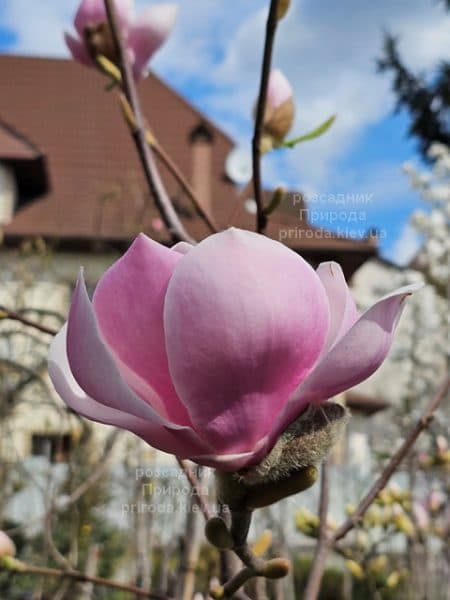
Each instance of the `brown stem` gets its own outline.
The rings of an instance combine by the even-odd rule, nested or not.
[[[450,387],[450,377],[447,376],[430,401],[415,425],[410,431],[400,447],[391,458],[379,477],[359,504],[355,512],[337,529],[333,535],[324,537],[322,543],[319,540],[313,564],[314,573],[311,573],[304,599],[309,600],[316,600],[320,589],[320,584],[325,568],[327,557],[330,551],[335,549],[337,542],[346,536],[354,527],[360,523],[364,515],[381,491],[387,484],[389,480],[413,446],[422,431],[428,427],[433,418],[435,412],[439,407],[446,395]],[[322,509],[326,499],[321,503]],[[322,528],[322,514],[320,526]],[[313,577],[313,583],[309,583]]]
[[[254,570],[250,567],[244,567],[229,580],[223,587],[224,591],[224,598],[231,598],[237,592],[251,579],[255,576]]]
[[[397,469],[412,447],[423,430],[427,428],[433,418],[434,414],[444,399],[450,387],[450,377],[447,376],[425,409],[417,422],[410,431],[402,444],[392,457],[377,480],[366,495],[359,504],[356,510],[336,531],[332,537],[333,543],[341,539],[359,523],[366,512],[379,493],[387,484],[391,476]]]
[[[206,224],[213,233],[218,232],[218,228],[211,216],[203,206],[196,193],[181,171],[160,143],[147,128],[145,132],[146,141],[149,146],[154,152],[158,159],[163,163],[191,201],[198,215],[204,220]],[[123,93],[119,94],[122,111],[131,131],[134,132],[136,127],[136,118],[130,105]],[[121,77],[117,82],[121,83]]]
[[[330,539],[327,522],[329,503],[329,464],[326,460],[322,465],[320,497],[319,504],[319,524],[318,541],[316,547],[310,573],[304,595],[304,600],[315,600],[318,595],[327,558],[330,548]]]
[[[122,76],[122,85],[124,93],[132,109],[136,119],[136,127],[133,133],[133,138],[150,191],[163,220],[171,235],[177,241],[181,240],[191,243],[196,243],[186,231],[177,214],[166,191],[159,174],[151,151],[146,141],[146,134],[143,122],[139,98],[137,92],[120,27],[118,21],[114,0],[104,0],[105,8]]]
[[[166,151],[156,139],[153,146],[154,154],[158,157],[181,187],[192,203],[199,216],[202,218],[212,233],[216,233],[220,230],[214,221],[211,215],[209,215],[207,210],[205,210],[191,185],[188,182],[181,171]]]
[[[272,56],[274,41],[278,20],[278,10],[279,0],[271,0],[266,27],[265,41],[258,98],[255,117],[254,133],[252,143],[252,155],[253,177],[254,198],[257,210],[256,219],[256,230],[261,233],[265,229],[267,222],[267,218],[264,211],[262,192],[261,171],[261,139],[263,131],[264,120],[266,109],[267,95]]]
[[[67,570],[45,567],[39,567],[26,564],[16,561],[7,563],[6,569],[17,574],[30,574],[41,575],[47,577],[53,577],[68,578],[82,582],[88,582],[100,586],[115,589],[134,594],[139,597],[157,600],[172,600],[168,596],[159,594],[131,585],[96,576],[92,576],[75,570]]]
[[[0,320],[5,319],[16,321],[33,328],[41,332],[51,335],[56,335],[58,331],[53,328],[45,326],[38,322],[23,316],[18,312],[8,309],[0,304]]]
[[[198,479],[195,474],[186,462],[178,457],[176,457],[177,461],[184,473],[190,484],[195,495],[195,499],[206,521],[208,521],[212,516],[206,500],[201,490],[201,485]]]

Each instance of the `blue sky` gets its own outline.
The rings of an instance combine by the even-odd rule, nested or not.
[[[400,46],[413,69],[428,69],[440,58],[448,57],[450,34],[450,17],[432,0],[380,0],[376,3],[358,0],[321,0],[293,0],[289,16],[280,24],[273,64],[284,71],[296,90],[296,120],[293,133],[299,134],[312,128],[334,113],[338,115],[336,124],[322,139],[299,146],[294,150],[273,154],[264,160],[265,184],[272,185],[280,183],[305,191],[310,201],[310,216],[317,223],[356,235],[372,227],[379,229],[382,254],[394,260],[403,261],[414,249],[416,240],[407,224],[409,215],[422,204],[399,168],[404,161],[418,161],[414,142],[407,138],[408,119],[405,114],[393,114],[394,103],[389,78],[376,73],[375,60],[380,51],[383,30],[388,29],[400,35]],[[172,37],[151,65],[156,72],[214,120],[240,144],[248,147],[252,126],[251,113],[257,87],[267,1],[179,0],[179,18]],[[70,28],[77,0],[0,0],[0,51],[45,56],[68,56],[60,32]],[[339,194],[347,199],[345,206],[332,200]],[[156,2],[138,0],[138,9]],[[356,211],[359,216],[356,223],[348,216]],[[339,212],[341,219],[337,224],[334,220]]]

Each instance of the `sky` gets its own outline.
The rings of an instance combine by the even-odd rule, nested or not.
[[[299,135],[312,129],[334,113],[338,116],[335,124],[321,139],[299,145],[295,150],[277,151],[265,157],[263,164],[265,186],[281,185],[304,191],[309,202],[308,215],[313,223],[353,236],[361,235],[371,228],[379,229],[381,254],[399,264],[407,261],[417,248],[418,239],[408,223],[409,215],[423,204],[400,170],[405,161],[420,163],[415,142],[407,137],[408,119],[406,113],[394,113],[395,101],[389,76],[376,73],[376,59],[381,53],[383,31],[390,31],[399,36],[400,49],[409,67],[417,71],[428,70],[440,59],[448,58],[450,47],[450,17],[435,0],[342,0],[293,0],[289,14],[279,25],[272,66],[283,70],[295,89],[296,121],[291,134]],[[152,62],[152,69],[164,80],[180,92],[232,137],[239,146],[249,147],[252,131],[252,110],[257,92],[268,0],[178,0],[179,14],[173,34]],[[78,0],[0,0],[0,52],[45,56],[68,57],[62,36],[63,29],[70,30]],[[138,0],[137,10],[156,3],[151,0]]]

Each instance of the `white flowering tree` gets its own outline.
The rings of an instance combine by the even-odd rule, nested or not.
[[[411,163],[404,164],[404,170],[410,178],[411,184],[420,194],[427,206],[428,210],[419,210],[414,213],[412,219],[412,225],[423,237],[424,241],[416,258],[414,266],[422,271],[427,279],[441,295],[447,298],[450,287],[450,149],[445,145],[438,143],[433,143],[428,151],[429,156],[434,162],[432,170],[425,172],[418,171]]]

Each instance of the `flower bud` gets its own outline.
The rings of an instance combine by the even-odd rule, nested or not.
[[[93,63],[100,56],[106,57],[110,62],[116,65],[119,63],[118,58],[110,27],[107,21],[94,25],[90,25],[85,28],[84,33],[86,48]]]
[[[219,600],[225,597],[225,591],[223,587],[219,585],[211,589],[210,588],[209,595],[215,600]]]
[[[220,549],[233,549],[234,543],[231,534],[227,527],[225,522],[220,517],[216,516],[208,520],[205,527],[205,533],[206,537],[211,544]]]
[[[258,465],[240,471],[239,475],[242,481],[250,486],[258,483],[279,482],[300,470],[320,463],[325,457],[342,434],[349,417],[347,409],[338,403],[327,402],[318,407],[311,406],[295,421],[289,426],[281,436],[269,455]],[[308,488],[315,481],[314,472],[303,473],[310,482]]]
[[[14,543],[8,535],[2,531],[0,531],[0,558],[9,557],[13,557],[16,553],[16,549]]]
[[[289,572],[291,565],[289,560],[282,558],[277,558],[269,560],[265,563],[260,572],[259,575],[265,577],[269,579],[279,579],[285,577]]]
[[[410,518],[406,514],[395,516],[394,523],[398,530],[405,534],[411,538],[414,536],[415,530],[414,526]]]
[[[311,512],[305,508],[301,508],[296,512],[295,519],[295,524],[297,529],[305,535],[309,537],[316,537],[318,533],[319,525],[319,517]]]
[[[368,564],[368,568],[370,572],[374,574],[378,574],[385,570],[388,564],[388,561],[386,555],[380,555],[370,560]]]
[[[442,453],[447,451],[449,448],[447,439],[442,435],[438,435],[436,438],[436,446],[438,451]]]
[[[356,535],[356,545],[359,550],[364,551],[368,548],[369,544],[369,539],[367,533],[363,531],[358,531]]]
[[[280,145],[289,132],[293,124],[295,112],[295,107],[293,99],[293,91],[289,82],[280,70],[272,70],[269,76],[266,109],[264,117],[264,134],[271,139],[273,146]]]
[[[356,561],[352,560],[347,560],[345,563],[347,568],[352,575],[357,579],[364,579],[364,572],[362,568]]]
[[[400,582],[401,576],[400,572],[396,571],[393,571],[388,577],[386,580],[386,587],[390,589],[392,589],[398,586],[399,582]]]
[[[284,18],[284,17],[287,13],[290,7],[291,1],[292,0],[279,0],[277,12],[277,19],[280,20]]]
[[[254,555],[259,557],[265,554],[269,548],[272,542],[272,534],[270,530],[265,530],[255,543],[253,544],[252,549]]]
[[[271,482],[253,486],[249,488],[246,501],[246,507],[252,510],[257,508],[261,508],[275,503],[284,498],[298,493],[307,489],[313,485],[317,479],[318,471],[314,466],[310,466],[298,470],[285,478],[279,480],[276,484]]]

